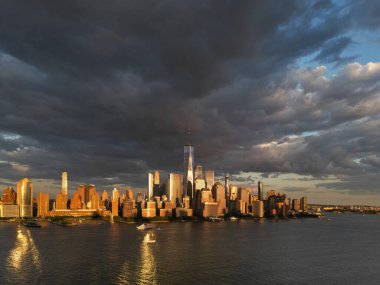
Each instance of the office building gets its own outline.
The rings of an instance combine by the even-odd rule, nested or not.
[[[154,178],[152,173],[148,173],[148,198],[149,200],[153,198],[153,192]]]
[[[45,217],[49,215],[49,198],[50,200],[49,194],[39,192],[37,195],[37,216],[40,217]]]
[[[229,200],[231,201],[236,200],[238,197],[238,187],[236,186],[232,186],[230,187],[230,191]]]
[[[225,197],[227,201],[228,202],[229,202],[230,194],[229,178],[229,174],[226,174],[225,177]]]
[[[120,201],[120,191],[116,188],[115,187],[112,191],[112,202],[117,202],[119,205]]]
[[[62,172],[62,194],[64,195],[68,195],[68,185],[67,176],[68,176],[67,172]]]
[[[213,186],[215,182],[214,181],[214,171],[206,170],[205,173],[206,187],[210,189],[212,189]]]
[[[83,206],[82,203],[81,198],[79,193],[74,193],[72,198],[70,202],[70,209],[73,210],[78,210],[84,208],[84,204]]]
[[[142,216],[143,218],[147,218],[156,217],[156,202],[154,201],[148,201],[147,204],[146,208],[142,209]]]
[[[212,188],[212,195],[213,199],[218,205],[218,216],[222,216],[222,215],[226,214],[226,208],[227,208],[225,196],[225,187],[219,182],[218,182],[214,184]]]
[[[20,215],[20,209],[19,205],[15,204],[1,204],[0,202],[0,217],[3,218],[18,218]]]
[[[12,187],[7,187],[7,188],[3,190],[1,201],[2,201],[3,205],[15,205],[16,203],[16,193]]]
[[[307,197],[302,197],[301,200],[300,207],[301,205],[301,210],[303,211],[307,211],[308,206],[307,201]]]
[[[20,209],[20,217],[32,217],[33,215],[33,196],[32,183],[28,178],[24,178],[17,182],[17,204],[19,205]]]
[[[111,215],[114,216],[119,216],[119,202],[117,198],[116,200],[111,202]]]
[[[292,202],[292,210],[295,211],[299,211],[300,209],[300,200],[298,199],[293,199]]]
[[[203,206],[203,217],[207,218],[210,217],[215,217],[219,216],[218,209],[218,204],[215,202],[205,202]]]
[[[261,179],[258,183],[258,200],[262,200],[260,201],[264,200],[264,196],[263,195],[264,191],[264,187],[263,182]]]
[[[67,195],[61,193],[57,193],[59,194],[56,194],[55,205],[55,210],[66,210],[67,208]]]
[[[96,190],[95,185],[91,184],[89,185],[79,185],[77,191],[77,192],[79,195],[82,203],[84,204],[85,208],[90,209],[91,205],[90,203],[91,201],[91,196],[96,193]]]
[[[133,192],[131,188],[127,188],[126,190],[125,199],[128,200],[132,200],[134,199],[133,194]]]
[[[134,201],[130,199],[126,199],[123,203],[122,217],[127,218],[137,217],[137,210],[135,206],[135,202]]]
[[[195,178],[203,179],[201,178],[203,178],[203,174],[202,167],[201,165],[197,165],[195,171]]]
[[[175,207],[179,206],[181,202],[183,190],[183,185],[182,180],[183,182],[183,178],[182,174],[170,173],[167,180],[166,187],[166,195],[170,202],[171,201],[174,206]]]
[[[194,185],[194,189],[197,190],[201,190],[205,188],[206,188],[206,181],[204,179],[197,177],[195,180]]]
[[[101,203],[100,202],[100,197],[98,193],[93,193],[95,194],[91,195],[90,202],[91,206],[90,209],[99,209],[104,207],[100,207]]]
[[[253,216],[259,218],[263,218],[264,216],[264,202],[260,200],[256,200],[258,201],[254,201],[252,205],[252,212]]]

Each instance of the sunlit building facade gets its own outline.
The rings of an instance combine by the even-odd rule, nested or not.
[[[214,181],[214,171],[208,170],[206,170],[205,173],[206,187],[210,189],[212,188],[215,182]]]
[[[195,171],[195,178],[203,179],[201,178],[203,178],[203,174],[202,165],[197,165]]]
[[[33,215],[33,196],[32,183],[28,178],[24,178],[17,182],[17,204],[19,205],[20,209],[20,217],[32,217]]]
[[[2,204],[7,205],[15,205],[16,203],[16,193],[12,187],[7,187],[7,188],[3,190],[2,196],[1,198]]]
[[[37,216],[40,217],[44,217],[49,215],[49,198],[50,200],[49,194],[39,192],[37,195]]]
[[[166,195],[169,200],[175,207],[179,205],[181,201],[183,190],[183,185],[182,180],[183,182],[183,178],[182,174],[170,173],[167,180],[166,187]]]
[[[263,182],[261,179],[258,183],[258,199],[262,201],[263,199],[264,201],[264,197],[263,195],[264,187]]]
[[[62,172],[62,193],[63,195],[67,195],[68,193],[68,173],[66,172]]]
[[[307,211],[308,206],[307,197],[302,197],[301,200],[300,207],[301,205],[301,210],[303,211]]]

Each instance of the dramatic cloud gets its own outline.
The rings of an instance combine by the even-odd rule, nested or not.
[[[62,170],[69,170],[70,182],[96,183],[100,187],[128,184],[138,188],[146,187],[146,172],[152,169],[162,170],[162,176],[171,171],[182,171],[182,145],[190,140],[195,146],[196,161],[220,175],[226,172],[233,174],[236,182],[250,181],[253,177],[243,173],[260,172],[264,176],[273,173],[294,173],[319,179],[332,175],[339,178],[324,188],[352,190],[350,176],[365,177],[378,173],[380,165],[379,129],[380,121],[380,64],[376,58],[369,62],[356,62],[358,54],[346,54],[350,45],[361,46],[361,41],[354,36],[360,32],[375,33],[377,29],[379,5],[364,1],[347,1],[340,3],[325,1],[114,1],[98,1],[33,2],[9,1],[3,3],[0,13],[0,166],[3,186],[24,176],[53,182],[52,189]],[[361,193],[374,193],[374,185],[362,186]],[[188,127],[193,131],[190,139],[185,136]],[[303,186],[293,187],[287,189],[310,189]]]

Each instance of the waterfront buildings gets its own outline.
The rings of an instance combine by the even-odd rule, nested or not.
[[[258,195],[254,194],[251,187],[240,187],[230,182],[230,175],[226,174],[223,181],[215,182],[214,171],[208,170],[203,173],[203,168],[200,164],[194,167],[194,147],[190,145],[184,145],[184,175],[176,173],[169,173],[167,179],[160,184],[160,175],[158,171],[148,173],[147,195],[139,192],[134,199],[133,191],[128,187],[123,194],[119,189],[115,188],[111,191],[110,199],[107,191],[103,190],[101,194],[96,192],[95,184],[79,184],[77,190],[69,199],[68,194],[67,172],[62,172],[62,190],[56,194],[53,209],[49,209],[49,194],[37,193],[37,215],[42,217],[47,216],[60,216],[103,215],[121,216],[125,218],[146,218],[190,217],[194,215],[205,218],[209,217],[237,215],[247,215],[259,218],[266,216],[271,217],[287,217],[291,212],[308,211],[307,197],[292,200],[285,195],[273,190],[269,190],[265,199],[263,193],[263,180],[258,181]],[[0,216],[11,216],[32,217],[33,201],[32,183],[27,177],[17,182],[17,194],[10,186],[4,190],[0,202]]]

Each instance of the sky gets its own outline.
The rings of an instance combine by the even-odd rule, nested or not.
[[[251,187],[255,191],[258,179],[264,179],[264,191],[274,189],[293,197],[308,196],[310,203],[380,205],[380,16],[380,1],[269,1],[116,1],[10,1],[0,1],[0,187],[13,186],[23,177],[30,177],[34,183],[34,192],[56,193],[60,190],[62,170],[69,172],[69,193],[73,193],[79,183],[95,184],[98,190],[132,187],[137,191],[146,191],[148,171],[160,170],[161,180],[170,172],[183,172],[183,144],[191,142],[195,148],[195,161],[206,169],[214,170],[218,178],[229,172],[232,184]],[[191,128],[191,137],[185,134]]]

